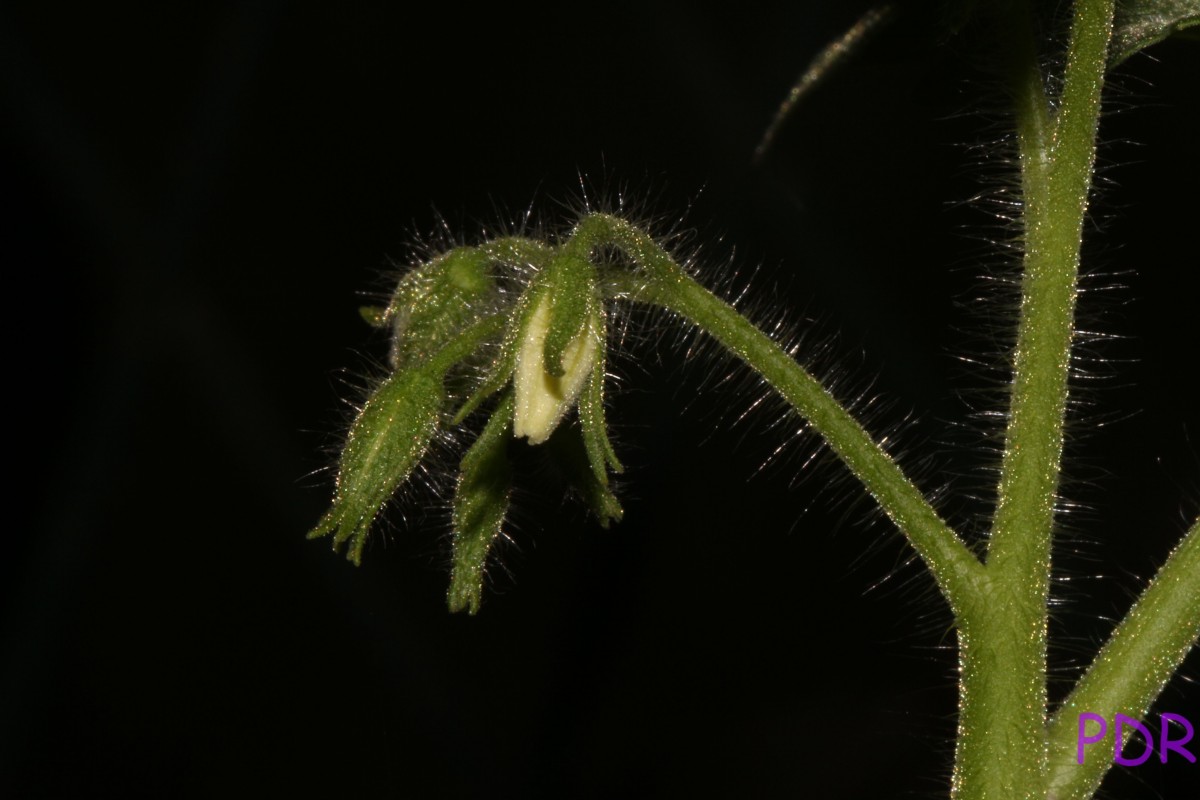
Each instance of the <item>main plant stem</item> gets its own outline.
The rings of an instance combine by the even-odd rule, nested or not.
[[[1101,93],[1112,26],[1113,0],[1077,0],[1061,93],[1054,113],[1040,73],[1027,0],[1014,0],[1016,12],[1003,19],[1017,123],[1024,205],[1022,298],[1001,477],[986,566],[971,553],[885,451],[823,387],[785,351],[731,307],[698,284],[648,234],[609,214],[589,214],[574,229],[570,244],[583,254],[620,249],[636,269],[608,268],[602,281],[607,296],[648,303],[673,311],[705,331],[764,378],[824,438],[919,552],[955,613],[960,643],[960,716],[952,794],[960,800],[1083,800],[1093,794],[1109,764],[1101,756],[1078,768],[1068,761],[1073,711],[1088,710],[1141,717],[1200,633],[1200,523],[1194,526],[1048,728],[1046,689],[1047,618],[1055,505],[1060,473],[1083,224],[1091,185]]]
[[[1004,452],[986,569],[992,596],[960,616],[960,718],[953,795],[961,800],[1032,800],[1045,797],[1048,762],[1046,734],[1046,657],[1052,533],[1061,462],[1082,231],[1094,162],[1096,133],[1114,0],[1078,0],[1075,5],[1058,113],[1053,119],[1036,58],[1027,3],[1016,2],[1003,45],[1015,56],[1010,70],[1018,130],[1024,213],[1022,297]]]

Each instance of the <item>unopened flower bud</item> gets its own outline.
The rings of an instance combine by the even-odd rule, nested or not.
[[[409,476],[423,457],[437,428],[444,399],[442,377],[436,370],[414,370],[392,373],[367,401],[354,422],[339,462],[336,491],[332,507],[308,535],[310,539],[332,534],[335,550],[349,540],[348,558],[358,564],[372,522],[394,492]]]
[[[393,330],[391,356],[391,366],[396,369],[424,363],[488,309],[490,296],[495,292],[495,281],[488,271],[489,261],[487,256],[476,248],[462,247],[450,251],[434,260],[411,271],[402,278],[382,321],[391,322]]]
[[[576,402],[598,361],[603,327],[597,311],[590,302],[575,335],[562,347],[560,360],[561,374],[553,374],[546,365],[547,336],[555,322],[556,305],[554,296],[547,286],[540,294],[526,320],[518,347],[513,379],[515,392],[514,436],[527,438],[531,444],[540,444],[546,441],[567,412]]]

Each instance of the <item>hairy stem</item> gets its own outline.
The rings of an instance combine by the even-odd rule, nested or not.
[[[1112,22],[1113,0],[1078,0],[1075,4],[1059,111],[1048,131],[1049,105],[1035,58],[1026,3],[1015,4],[1026,17],[1006,27],[1009,48],[1019,57],[1011,63],[1022,171],[1024,244],[1022,297],[1004,453],[986,568],[993,596],[959,619],[961,674],[960,718],[953,796],[963,799],[1043,797],[1048,765],[1046,734],[1046,655],[1052,531],[1060,471],[1083,220],[1091,184],[1100,99]]]
[[[610,288],[632,300],[657,305],[680,315],[722,344],[768,382],[820,434],[850,470],[859,479],[924,560],[956,615],[985,594],[983,567],[886,452],[824,387],[783,349],[730,306],[692,279],[647,235],[619,219],[605,215],[593,215],[582,221],[576,235],[591,245],[617,245],[641,269],[635,274],[615,272],[610,278]]]
[[[1200,521],[1196,522],[1104,646],[1095,661],[1054,716],[1049,727],[1050,768],[1048,797],[1054,800],[1085,800],[1093,795],[1114,759],[1112,732],[1085,751],[1083,764],[1077,764],[1078,715],[1087,712],[1098,714],[1111,722],[1117,713],[1141,720],[1200,635]]]

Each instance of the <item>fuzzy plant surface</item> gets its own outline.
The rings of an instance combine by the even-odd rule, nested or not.
[[[1081,335],[1076,319],[1083,242],[1096,163],[1097,135],[1106,76],[1115,65],[1160,40],[1200,23],[1200,4],[1192,0],[1076,0],[1066,14],[1056,4],[978,1],[954,6],[944,19],[948,37],[967,24],[987,26],[995,36],[1021,181],[1011,206],[1021,260],[1018,318],[1009,357],[1002,453],[996,466],[996,499],[985,539],[977,542],[952,526],[892,456],[885,438],[876,438],[792,350],[702,284],[669,232],[656,231],[611,209],[590,208],[556,228],[529,226],[445,249],[407,271],[386,305],[362,309],[366,320],[392,337],[388,373],[357,412],[339,459],[334,500],[309,537],[328,537],[357,565],[382,510],[445,436],[462,442],[452,504],[453,552],[449,610],[477,614],[484,600],[488,564],[509,523],[516,450],[540,447],[605,528],[624,517],[612,477],[624,470],[606,420],[609,351],[621,345],[627,307],[646,308],[709,339],[760,377],[826,444],[906,539],[934,580],[953,615],[958,647],[959,705],[950,796],[964,800],[1080,800],[1094,796],[1124,746],[1200,636],[1200,523],[1194,522],[1066,697],[1052,703],[1048,688],[1049,620],[1074,348]],[[804,94],[905,8],[886,5],[875,9],[818,57],[796,85],[764,139],[764,152]],[[1170,728],[1182,750],[1188,737]]]

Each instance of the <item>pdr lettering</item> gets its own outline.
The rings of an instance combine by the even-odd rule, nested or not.
[[[1114,761],[1121,766],[1137,766],[1146,762],[1154,752],[1155,739],[1150,729],[1136,719],[1117,713],[1113,719]],[[1160,716],[1158,759],[1166,764],[1169,752],[1173,751],[1180,754],[1190,762],[1195,763],[1197,758],[1183,746],[1193,738],[1194,730],[1190,722],[1181,715],[1163,712]],[[1084,763],[1085,746],[1104,740],[1108,731],[1107,719],[1100,715],[1086,712],[1079,715],[1077,741],[1077,763]],[[1125,730],[1130,728],[1137,730],[1144,742],[1144,751],[1138,756],[1130,759],[1122,755],[1122,744]],[[1170,738],[1172,721],[1180,726],[1182,735],[1176,738]],[[1098,731],[1089,735],[1087,731],[1089,722],[1098,724]]]

